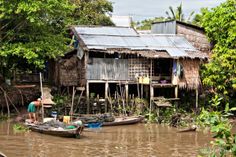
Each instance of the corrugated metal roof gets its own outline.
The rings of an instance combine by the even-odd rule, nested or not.
[[[90,49],[91,46],[113,48],[128,48],[130,49],[140,47],[145,47],[145,45],[140,38],[141,37],[130,37],[112,36],[108,36],[102,35],[98,36],[84,35],[80,35],[81,38],[84,42],[86,46]]]
[[[167,36],[159,35],[143,35],[145,36],[141,36],[141,40],[149,47],[152,47],[153,49],[162,50],[166,50],[168,48],[178,48],[183,50],[187,50],[196,51],[196,49],[183,37],[178,36],[174,35],[175,36],[171,36],[165,35]]]
[[[165,21],[167,22],[163,21],[165,22],[156,23],[152,24],[151,28],[151,32],[155,34],[176,34],[176,21]]]
[[[85,27],[81,26],[83,27],[74,27],[75,31],[79,34],[96,35],[101,35],[118,36],[138,36],[138,35],[134,29],[133,28],[125,27],[100,27],[96,26],[92,27]]]
[[[170,56],[175,57],[190,57],[190,51],[192,53],[198,52],[184,37],[175,35],[157,35],[151,34],[143,35],[137,34],[135,30],[131,28],[119,27],[75,27],[74,29],[79,37],[82,39],[85,45],[89,50],[96,49],[100,50],[115,49],[120,49],[139,50],[165,51],[169,53]],[[191,55],[197,57],[199,55]]]

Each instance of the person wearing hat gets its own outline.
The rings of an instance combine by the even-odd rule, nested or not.
[[[40,106],[41,104],[41,99],[39,98],[38,97],[37,101],[33,101],[29,103],[27,111],[28,111],[30,120],[31,122],[35,122],[36,120],[36,112],[35,114],[36,110],[36,106]]]

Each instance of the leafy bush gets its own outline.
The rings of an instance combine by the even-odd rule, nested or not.
[[[215,96],[215,97],[212,101],[212,105],[215,109],[216,111],[210,111],[206,110],[203,108],[200,115],[198,116],[197,120],[197,124],[201,126],[208,127],[210,128],[211,133],[213,133],[214,141],[210,141],[212,145],[210,149],[204,149],[204,152],[202,152],[202,155],[213,156],[211,157],[222,156],[220,157],[230,155],[235,156],[236,154],[236,135],[232,134],[231,132],[232,126],[229,121],[228,116],[232,115],[231,114],[230,112],[236,110],[236,108],[233,108],[229,109],[228,104],[224,105],[226,106],[224,111],[217,111],[217,107],[222,105],[221,102],[222,98]]]

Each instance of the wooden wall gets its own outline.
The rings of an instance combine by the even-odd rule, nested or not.
[[[87,69],[87,73],[86,73],[88,81],[89,80],[129,80],[128,73],[128,59],[123,59],[105,58],[91,58],[88,60]]]

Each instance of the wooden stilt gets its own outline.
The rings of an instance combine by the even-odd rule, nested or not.
[[[151,119],[152,105],[152,101],[154,96],[154,90],[152,84],[152,60],[151,58],[151,62],[150,75],[150,104],[149,117],[149,122]]]
[[[143,98],[143,95],[144,91],[143,93],[144,87],[143,89],[143,84],[141,84],[141,98]]]
[[[44,99],[43,91],[42,80],[42,76],[41,72],[39,73],[40,77],[40,86],[41,94],[41,98]],[[41,106],[42,110],[42,122],[44,119],[44,105],[45,104],[41,103],[42,107]]]
[[[128,85],[126,82],[125,87],[125,91],[126,97],[125,95],[126,99],[126,104],[128,104],[129,97],[128,88],[129,90]]]
[[[198,105],[198,88],[196,88],[196,100],[195,109],[197,113]]]
[[[86,89],[86,97],[87,109],[87,113],[88,115],[90,110],[90,106],[89,93],[89,82],[87,82]]]
[[[73,119],[72,120],[73,116],[73,110],[74,112],[73,108],[74,104],[74,99],[76,91],[74,85],[73,87],[72,97],[72,101],[70,113],[71,118],[70,116],[71,120],[70,118],[71,122]]]
[[[150,87],[150,105],[149,116],[149,120],[151,120],[152,106],[152,102],[154,95],[154,90],[151,84]]]
[[[178,86],[175,86],[175,98],[178,98]]]
[[[108,81],[106,81],[105,86],[105,113],[107,113],[108,99],[108,92],[109,86]]]

